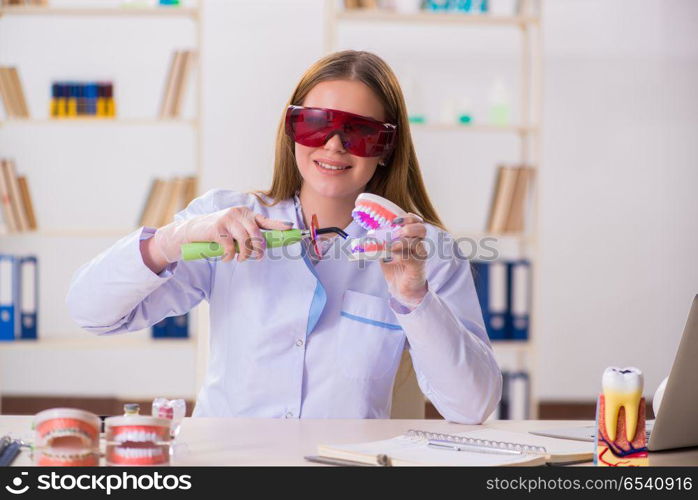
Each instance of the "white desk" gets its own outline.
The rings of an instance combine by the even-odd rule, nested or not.
[[[298,466],[317,465],[304,461],[303,456],[316,454],[318,444],[333,444],[372,441],[394,437],[410,429],[419,429],[438,432],[453,433],[475,429],[479,427],[449,423],[441,420],[300,420],[230,418],[186,418],[183,423],[172,465],[191,466],[222,465],[265,465]],[[536,421],[498,421],[485,424],[489,427],[520,431],[570,426],[589,425],[590,421],[564,421],[540,420]],[[698,465],[698,447],[690,450],[654,453],[650,454],[650,465]],[[31,416],[0,416],[0,434],[10,433],[15,437],[32,440]],[[23,451],[13,465],[25,466],[31,464],[28,452]]]

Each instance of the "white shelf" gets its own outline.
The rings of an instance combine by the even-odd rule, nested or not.
[[[133,228],[68,228],[46,229],[41,229],[34,231],[27,231],[2,234],[3,237],[52,237],[56,238],[71,237],[97,238],[116,237],[122,237],[138,229],[135,227]]]
[[[172,7],[148,8],[127,7],[121,8],[60,8],[33,6],[18,6],[16,7],[4,7],[0,8],[0,17],[5,15],[26,16],[110,16],[118,17],[131,16],[164,17],[183,17],[196,18],[198,15],[198,10],[194,8]]]
[[[523,242],[528,242],[533,241],[534,237],[531,235],[523,233],[497,233],[474,231],[467,231],[463,232],[457,232],[452,235],[454,239],[467,238],[479,240],[486,238],[494,238],[500,240],[517,240]]]
[[[531,348],[531,344],[530,340],[518,340],[510,339],[506,340],[492,340],[490,341],[493,347],[497,350],[505,351],[506,350],[520,351],[524,350],[528,350]]]
[[[109,126],[113,125],[120,126],[151,126],[174,125],[183,125],[193,127],[197,125],[196,119],[189,119],[175,118],[171,119],[151,118],[98,118],[81,117],[77,118],[65,118],[57,119],[43,118],[37,119],[31,118],[25,119],[19,118],[15,118],[0,120],[0,126],[43,126],[47,125],[54,126],[73,126],[86,125]]]
[[[78,349],[93,350],[130,349],[157,348],[194,348],[197,342],[192,338],[166,338],[160,339],[137,337],[131,336],[127,333],[121,334],[99,336],[87,332],[83,332],[63,338],[52,337],[35,340],[26,340],[4,341],[0,342],[0,350],[15,350],[19,351],[40,350],[74,350]],[[85,338],[77,337],[80,335]]]
[[[437,123],[410,123],[410,128],[413,130],[436,131],[453,131],[464,132],[487,133],[506,133],[529,134],[537,133],[539,129],[535,126],[516,125],[500,126],[484,124],[459,124]]]
[[[427,11],[413,14],[400,13],[382,9],[366,9],[362,10],[340,11],[337,16],[339,20],[363,22],[383,22],[409,24],[437,24],[448,25],[501,26],[520,27],[539,23],[538,17],[515,16],[495,16],[488,14],[440,13]]]

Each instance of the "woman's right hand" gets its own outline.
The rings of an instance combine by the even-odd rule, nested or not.
[[[151,270],[159,274],[168,264],[181,259],[181,246],[186,243],[211,241],[219,243],[225,250],[222,261],[230,261],[238,254],[238,261],[243,261],[249,258],[261,258],[266,247],[266,242],[260,229],[268,229],[285,230],[290,229],[294,223],[267,218],[263,215],[254,213],[248,207],[240,206],[229,208],[209,214],[171,223],[158,229],[153,237],[141,242],[141,252],[145,262]]]

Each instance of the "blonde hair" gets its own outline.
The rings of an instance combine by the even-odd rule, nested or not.
[[[397,135],[396,146],[384,161],[385,166],[379,164],[364,190],[384,197],[406,210],[420,215],[426,222],[442,228],[444,227],[427,194],[411,137],[404,98],[396,76],[384,60],[371,52],[346,50],[327,55],[312,65],[303,75],[286,106],[291,105],[301,105],[312,88],[320,82],[331,80],[358,80],[371,88],[384,107],[386,122],[397,124]],[[270,190],[253,193],[268,207],[291,197],[301,188],[302,178],[295,162],[294,144],[285,133],[285,120],[286,108],[284,108],[277,132],[273,178]],[[271,204],[260,198],[260,194],[272,199]]]

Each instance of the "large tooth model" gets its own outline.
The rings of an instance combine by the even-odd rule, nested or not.
[[[643,386],[643,375],[639,369],[632,367],[623,368],[609,367],[604,372],[602,379],[602,393],[598,399],[596,424],[597,445],[594,460],[597,465],[604,466],[636,466],[648,464],[648,456],[646,443],[645,420],[645,400],[642,396]]]

